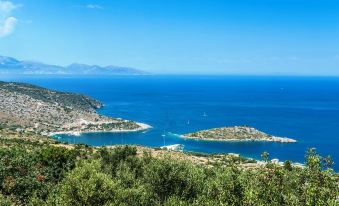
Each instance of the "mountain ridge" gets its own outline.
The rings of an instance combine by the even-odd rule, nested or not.
[[[67,66],[62,66],[50,64],[47,64],[35,61],[19,60],[15,58],[11,57],[3,56],[0,55],[0,74],[5,74],[28,75],[144,75],[148,74],[147,72],[133,68],[127,67],[109,65],[107,66],[92,65],[77,63],[73,63]]]

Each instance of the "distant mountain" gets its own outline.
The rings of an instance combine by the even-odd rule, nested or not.
[[[24,74],[28,75],[41,74],[52,75],[50,74],[57,75],[143,75],[148,73],[146,72],[132,68],[127,67],[111,66],[104,66],[80,64],[76,63],[70,65],[66,67],[59,66],[55,65],[51,65],[38,62],[30,61],[21,61],[11,57],[0,56],[0,74]]]
[[[78,74],[89,74],[106,75],[106,74],[111,75],[115,75],[134,74],[146,74],[146,72],[132,68],[115,66],[107,66],[103,67],[96,65],[90,65],[74,63],[66,67],[66,70]]]

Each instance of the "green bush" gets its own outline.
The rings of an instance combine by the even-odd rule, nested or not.
[[[169,197],[173,196],[177,196],[184,200],[188,200],[191,201],[197,197],[201,192],[203,188],[203,182],[205,178],[204,171],[203,169],[197,166],[192,165],[191,163],[174,161],[173,159],[166,158],[164,159],[153,159],[145,169],[144,175],[145,175],[144,181],[148,186],[151,192],[155,194],[159,198],[162,203]]]
[[[20,201],[25,202],[32,195],[32,191],[37,190],[41,191],[44,190],[44,186],[42,182],[39,181],[37,177],[41,175],[43,176],[42,171],[37,164],[35,160],[35,155],[31,153],[27,153],[24,148],[18,148],[8,149],[0,149],[0,180],[1,192],[5,195],[13,195]]]
[[[3,206],[9,206],[13,205],[13,204],[10,199],[4,196],[0,193],[0,205]]]
[[[68,174],[58,186],[56,192],[51,194],[48,199],[47,204],[50,205],[66,205],[83,206],[102,205],[106,205],[111,202],[114,202],[115,193],[117,186],[110,177],[110,176],[100,171],[100,161],[96,160],[91,161],[87,161],[82,163],[76,168]]]
[[[61,205],[157,205],[246,205],[250,206],[263,205],[279,206],[284,205],[338,205],[338,175],[330,168],[333,163],[330,157],[322,158],[312,148],[306,153],[305,168],[293,166],[288,160],[282,166],[269,161],[269,153],[263,153],[266,164],[254,169],[245,169],[239,166],[239,162],[244,162],[241,158],[229,158],[213,166],[201,166],[185,161],[179,161],[170,157],[154,158],[148,153],[138,155],[136,147],[124,146],[113,149],[100,149],[96,152],[84,145],[79,145],[73,150],[32,141],[0,139],[2,146],[0,152],[0,205],[12,205],[11,201],[23,205]]]
[[[48,173],[48,178],[49,178],[53,181],[58,181],[62,179],[65,171],[67,171],[73,169],[75,165],[75,160],[76,154],[75,150],[70,150],[62,147],[48,146],[50,147],[43,148],[38,156],[38,160],[46,170],[47,175]]]

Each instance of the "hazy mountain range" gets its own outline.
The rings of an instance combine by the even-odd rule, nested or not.
[[[127,67],[111,66],[106,66],[90,65],[75,63],[65,67],[61,66],[45,64],[43,63],[32,61],[21,61],[11,57],[0,56],[0,74],[19,74],[34,75],[38,74],[51,75],[142,75],[148,73],[141,70],[136,69]]]

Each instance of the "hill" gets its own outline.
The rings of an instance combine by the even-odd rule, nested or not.
[[[34,131],[40,133],[61,132],[89,132],[102,131],[139,130],[148,127],[143,124],[125,120],[118,118],[113,118],[100,115],[95,111],[104,105],[96,100],[80,94],[65,92],[61,92],[23,83],[5,82],[0,82],[0,123],[3,125],[18,127],[18,130],[29,131]]]
[[[201,140],[218,141],[261,141],[274,142],[289,143],[296,142],[296,140],[290,138],[282,137],[278,137],[270,135],[251,127],[243,126],[236,126],[232,127],[228,127],[216,128],[205,130],[203,130],[183,135],[181,137]]]

